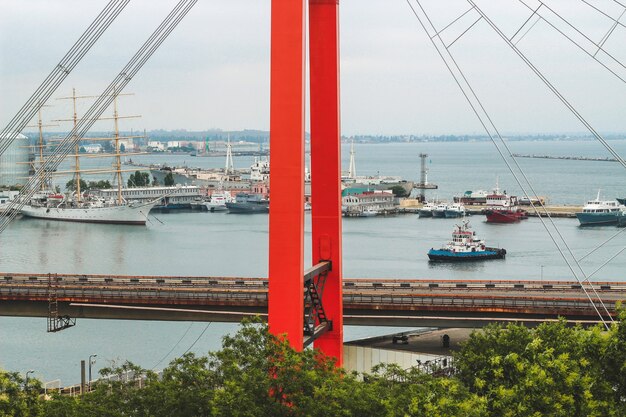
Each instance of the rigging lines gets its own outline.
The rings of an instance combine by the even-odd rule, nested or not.
[[[0,156],[4,153],[14,140],[70,73],[128,4],[131,0],[111,0],[44,80],[22,107],[0,133]]]
[[[626,83],[626,66],[618,59],[603,48],[604,43],[598,44],[559,13],[541,0],[517,0],[532,12],[533,10],[533,15],[538,17],[533,26],[540,20],[545,22],[569,41],[602,66],[621,81]],[[560,27],[553,21],[553,17],[564,24],[566,28],[573,31],[573,33],[566,33],[566,29]],[[535,1],[539,3],[539,7],[535,10],[526,1]],[[514,43],[516,45],[532,28],[531,26],[527,32]],[[515,37],[510,37],[511,40]],[[575,37],[579,38],[576,41]]]
[[[110,84],[87,111],[74,127],[36,171],[24,187],[17,198],[12,201],[8,208],[9,212],[0,223],[0,234],[18,214],[23,206],[29,202],[36,192],[39,178],[42,172],[53,171],[60,165],[63,160],[75,147],[80,140],[113,102],[131,80],[197,2],[197,0],[180,0],[173,9]]]
[[[532,63],[523,52],[522,53],[499,28],[475,3],[473,0],[466,0],[481,16],[492,28],[507,44],[542,81],[557,97],[566,107],[609,152],[626,170],[626,162],[577,110],[543,74]]]
[[[588,280],[584,271],[576,259],[569,246],[543,204],[540,202],[540,206],[554,229],[554,234],[545,222],[544,217],[538,210],[522,182],[510,164],[496,140],[497,136],[511,158],[535,197],[540,201],[532,185],[510,150],[476,93],[440,35],[441,31],[437,31],[429,16],[421,4],[419,0],[415,0],[419,9],[414,8],[410,0],[407,0],[408,5],[433,44],[435,48],[468,102],[472,110],[485,130],[509,170],[524,194],[531,202],[531,206],[538,216],[548,234],[575,278],[578,282],[598,315],[607,328],[609,327],[583,283],[587,282],[611,321],[613,320],[599,295],[593,286]],[[568,259],[558,242],[555,233],[566,248],[572,260]],[[580,279],[573,265],[574,263],[585,279]],[[480,18],[486,18],[482,13]],[[474,9],[476,5],[471,3]]]

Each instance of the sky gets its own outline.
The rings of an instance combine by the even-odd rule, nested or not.
[[[201,130],[216,128],[226,130],[269,129],[270,0],[201,0],[126,88],[135,95],[120,99],[120,114],[141,114],[142,118],[125,121],[121,129],[176,129]],[[382,135],[481,134],[482,128],[405,0],[340,0],[341,123],[343,135]],[[6,124],[106,4],[107,0],[0,0],[0,125]],[[499,129],[507,134],[585,132],[584,128],[483,20],[479,22],[452,46],[451,51]],[[517,45],[590,123],[600,132],[626,132],[626,85],[541,21]],[[81,96],[100,93],[173,7],[177,0],[133,0],[52,97],[69,96],[73,86]],[[563,13],[592,39],[599,42],[614,22],[578,0],[544,0],[549,6]],[[477,5],[510,37],[531,13],[517,0],[476,0]],[[441,29],[470,7],[465,0],[421,0],[436,26]],[[626,63],[626,28],[618,25],[603,47],[618,59]],[[44,119],[68,118],[70,110],[68,101],[52,99],[44,110]],[[616,19],[625,10],[613,0],[588,0]],[[442,34],[452,39],[465,28],[463,19]],[[80,101],[79,112],[86,110],[90,102]],[[67,125],[49,129],[67,130]],[[532,5],[538,0],[523,0]]]

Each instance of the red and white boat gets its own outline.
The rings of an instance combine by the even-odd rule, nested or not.
[[[488,223],[515,223],[528,218],[527,212],[525,210],[518,208],[518,200],[516,196],[508,196],[505,191],[501,193],[496,182],[496,188],[494,189],[492,194],[487,195],[486,200],[487,207],[484,212]]]

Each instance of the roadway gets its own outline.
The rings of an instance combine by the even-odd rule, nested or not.
[[[626,298],[626,282],[594,282],[595,292],[589,291],[595,301],[593,305],[578,283],[566,281],[507,281],[420,280],[412,279],[344,279],[344,320],[346,325],[442,327],[480,327],[491,322],[519,322],[532,325],[561,316],[585,324],[592,324],[598,321],[597,309],[604,312],[604,307],[596,300],[599,295],[610,314],[614,315],[615,303]],[[58,274],[56,283],[46,274],[26,274],[0,273],[0,315],[15,316],[47,317],[50,294],[56,292],[60,314],[78,318],[211,321],[234,322],[251,315],[267,315],[267,278],[142,276]]]

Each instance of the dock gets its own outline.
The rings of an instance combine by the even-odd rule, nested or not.
[[[545,205],[545,210],[537,205],[534,206],[538,208],[542,217],[548,217],[544,215],[545,211],[553,218],[576,218],[576,213],[582,211],[582,206],[558,205]],[[419,209],[424,205],[417,200],[410,200],[403,200],[395,213],[404,214],[418,214]],[[468,215],[483,215],[487,207],[484,205],[466,205],[465,208]],[[528,213],[528,217],[538,217],[537,213],[533,210],[531,206],[522,206]]]

